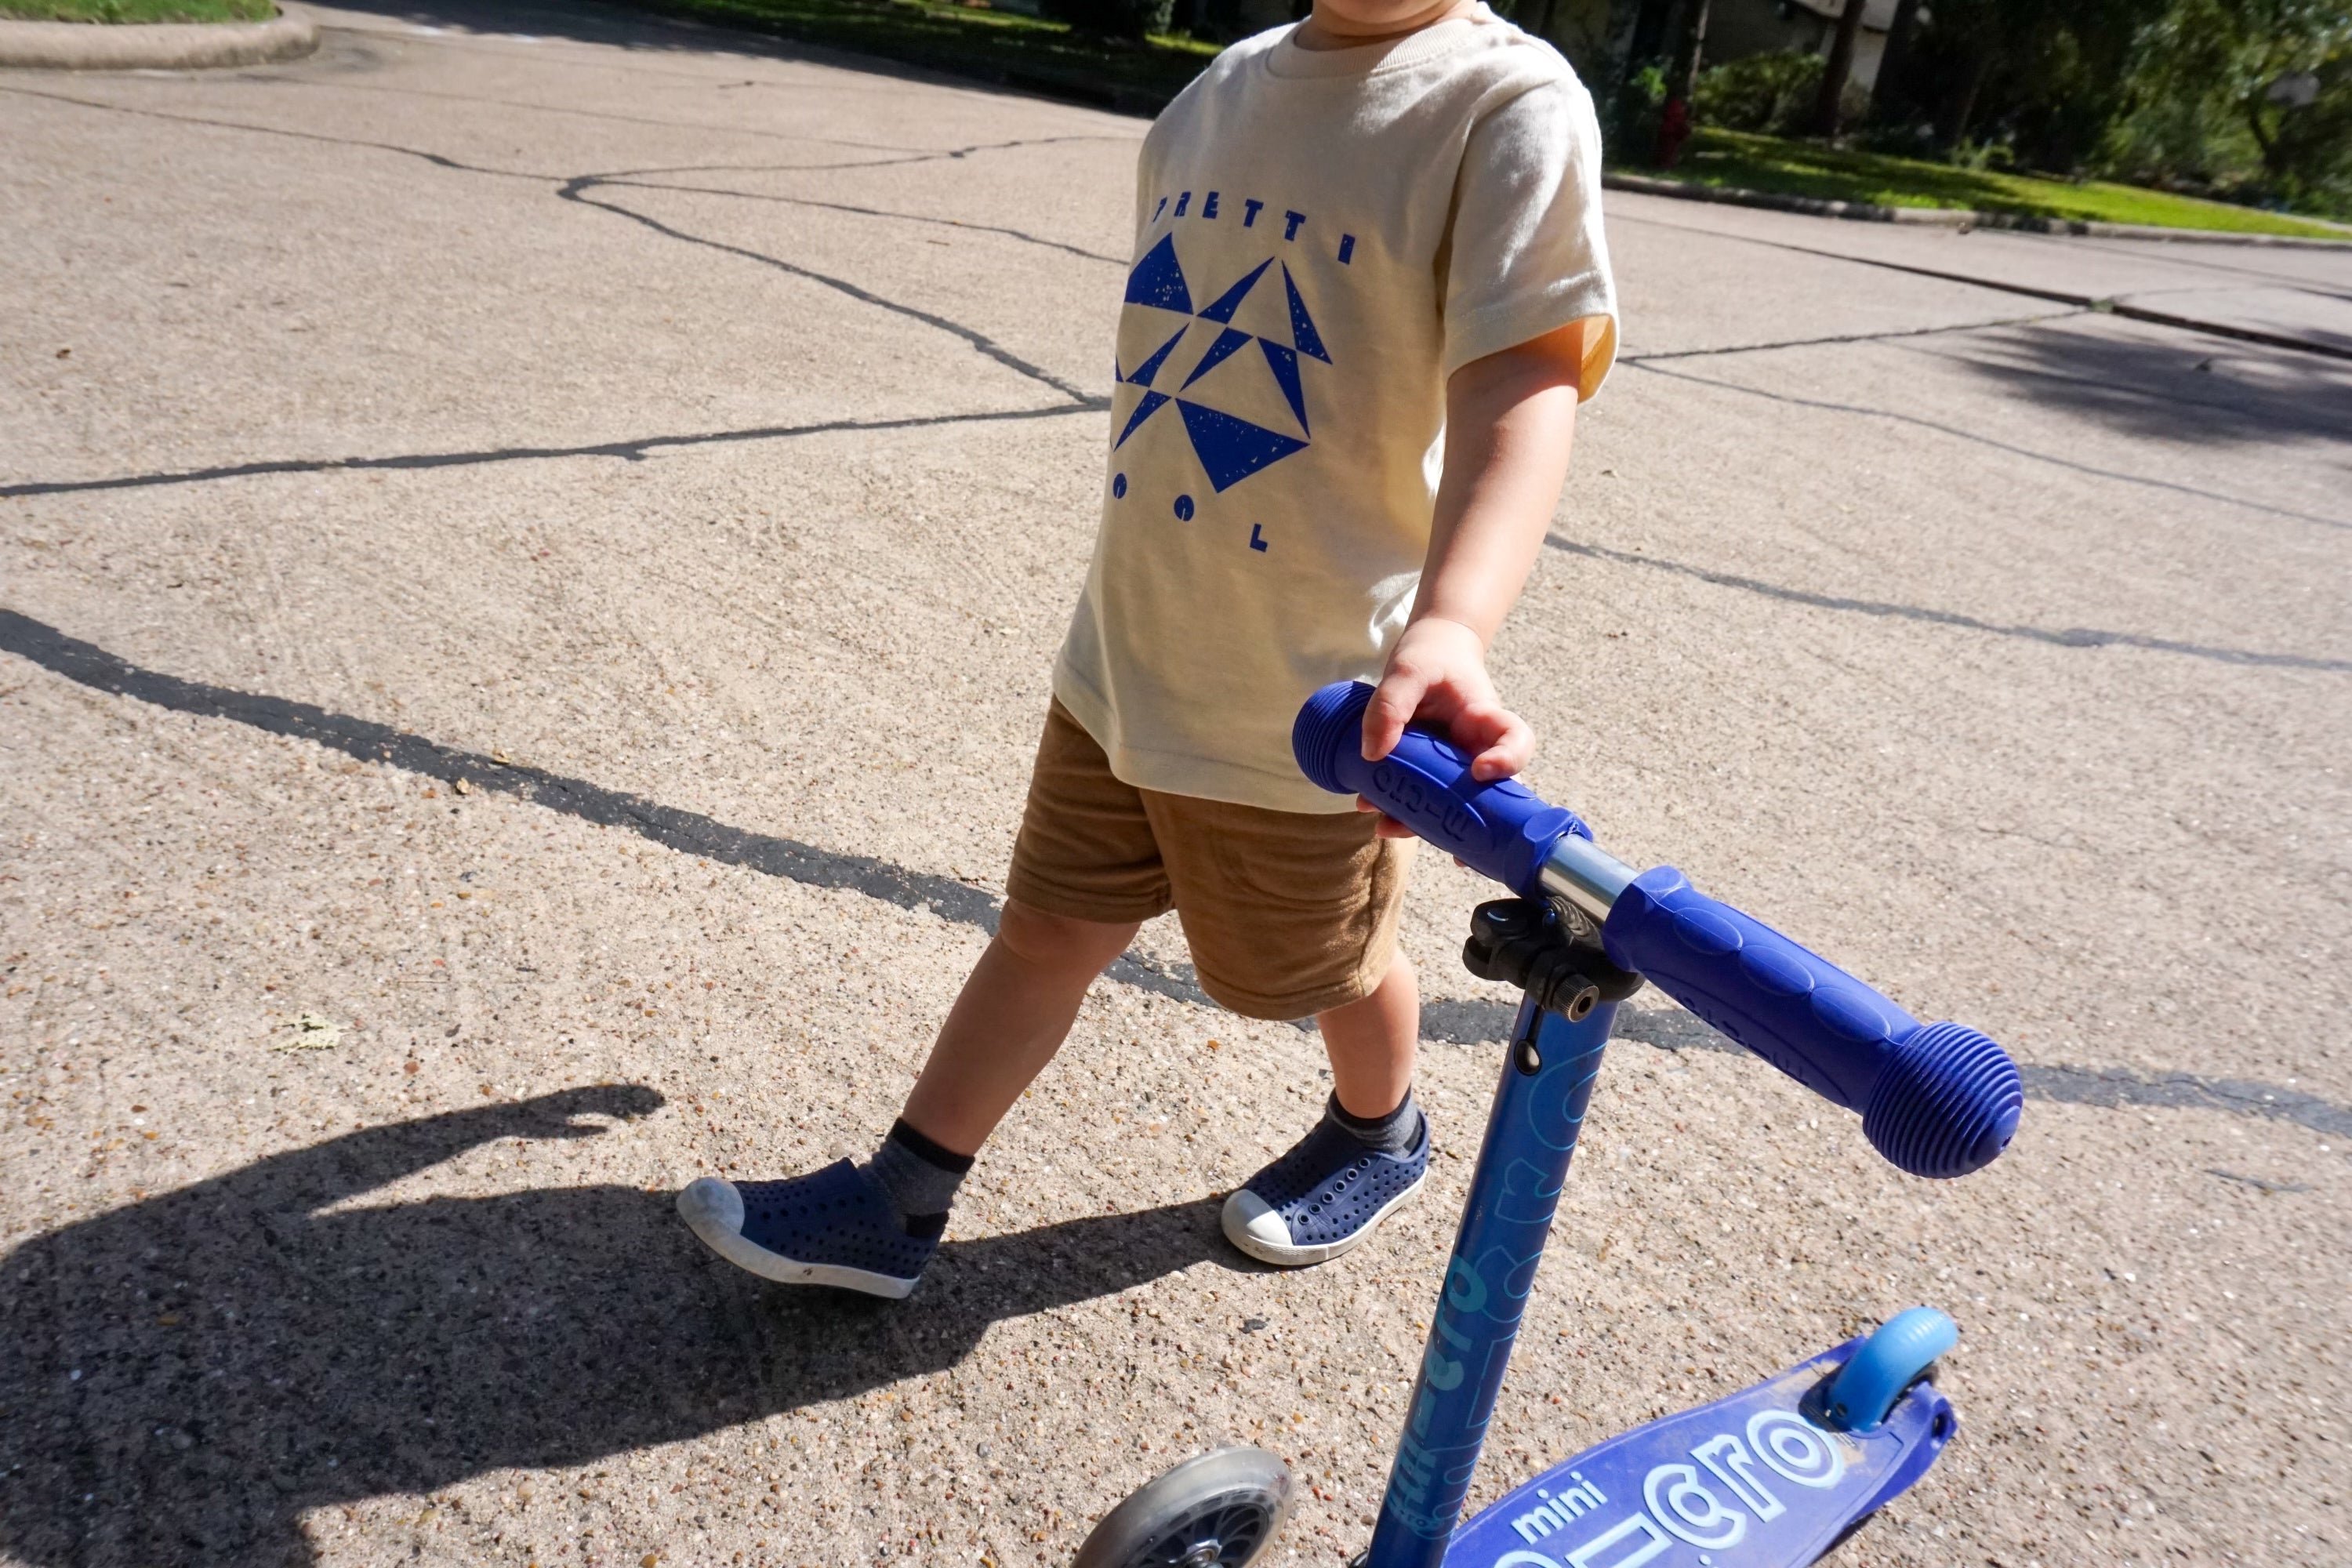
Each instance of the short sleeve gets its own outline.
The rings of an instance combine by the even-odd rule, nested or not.
[[[1597,319],[1601,329],[1590,336],[1580,382],[1580,399],[1594,395],[1613,362],[1617,342],[1615,297],[1601,224],[1599,130],[1590,97],[1572,77],[1533,87],[1486,115],[1471,131],[1459,178],[1448,253],[1444,306],[1444,374],[1581,320]]]

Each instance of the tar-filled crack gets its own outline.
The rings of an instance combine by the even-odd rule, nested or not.
[[[606,457],[635,463],[664,450],[800,438],[845,432],[887,432],[950,426],[1059,418],[1107,408],[1106,399],[1034,407],[861,420],[850,419],[647,436],[572,446],[515,447],[309,459],[268,459],[200,468],[116,476],[83,480],[34,481],[0,487],[0,498],[29,497],[194,484],[231,479],[342,471],[416,470],[509,462]]]
[[[877,293],[845,279],[815,270],[760,251],[693,234],[610,200],[600,200],[590,194],[612,183],[604,175],[586,175],[565,181],[556,194],[562,199],[625,217],[661,236],[750,261],[835,290],[858,302],[914,321],[963,341],[982,354],[1024,378],[1061,392],[1075,406],[1093,406],[1088,394],[1072,383],[1020,356],[983,332],[945,316]]]
[[[2087,628],[2053,628],[1993,622],[1957,612],[1891,602],[1865,600],[1799,589],[1654,556],[1570,540],[1556,533],[1545,537],[1548,547],[1584,557],[1660,571],[1796,605],[1878,617],[1904,619],[2070,648],[2122,647],[2240,665],[2340,672],[2352,671],[2352,660],[2223,647],[2132,633]]]

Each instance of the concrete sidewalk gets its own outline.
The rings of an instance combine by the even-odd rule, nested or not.
[[[1234,1439],[1273,1447],[1309,1484],[1286,1542],[1301,1562],[1341,1562],[1367,1534],[1495,1072],[1505,999],[1457,963],[1475,881],[1424,856],[1404,937],[1430,994],[1423,1086],[1445,1157],[1423,1201],[1339,1265],[1277,1275],[1225,1248],[1214,1198],[1302,1131],[1325,1093],[1315,1037],[1201,1004],[1172,921],[1151,926],[977,1169],[935,1272],[903,1307],[766,1289],[707,1258],[668,1213],[669,1194],[704,1171],[777,1176],[871,1144],[992,921],[1051,662],[1087,560],[1102,479],[1108,339],[1127,265],[1137,121],[598,12],[337,12],[305,62],[194,77],[9,75],[0,89],[0,266],[18,302],[0,384],[0,1077],[18,1130],[0,1146],[0,1552],[15,1563],[1058,1563],[1126,1491],[1181,1456]],[[1843,1552],[1886,1564],[2342,1561],[2352,1058],[2347,1057],[2352,364],[2065,306],[2016,289],[2153,301],[2207,321],[2343,342],[2352,262],[2320,252],[1906,232],[1624,195],[1609,203],[1626,315],[1623,359],[1583,424],[1553,544],[1495,658],[1545,742],[1535,780],[1629,858],[1668,861],[1931,1015],[1975,1022],[2013,1047],[2034,1095],[2015,1149],[1981,1176],[1934,1187],[1895,1174],[1837,1113],[1647,994],[1612,1057],[1473,1500],[1638,1420],[1730,1390],[1917,1300],[1962,1322],[1945,1384],[1968,1426],[1935,1472]]]

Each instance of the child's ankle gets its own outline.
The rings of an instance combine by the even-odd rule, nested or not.
[[[896,1211],[902,1229],[910,1237],[937,1236],[942,1231],[959,1185],[972,1165],[972,1158],[948,1150],[899,1119],[864,1170]]]
[[[1423,1118],[1409,1087],[1402,1100],[1393,1110],[1381,1117],[1362,1118],[1352,1115],[1340,1103],[1335,1092],[1328,1100],[1326,1116],[1370,1149],[1399,1157],[1409,1153],[1420,1141]]]

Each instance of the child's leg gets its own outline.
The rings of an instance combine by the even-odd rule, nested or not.
[[[1419,1009],[1416,976],[1410,963],[1399,952],[1378,986],[1360,1000],[1320,1013],[1317,1019],[1332,1069],[1334,1092],[1342,1110],[1365,1122],[1383,1119],[1401,1107],[1411,1089],[1417,1052]]]
[[[909,1097],[904,1115],[867,1164],[846,1162],[791,1180],[745,1183],[704,1176],[687,1186],[677,1201],[681,1214],[708,1246],[741,1267],[780,1282],[831,1285],[896,1299],[910,1292],[943,1232],[956,1188],[981,1143],[1063,1042],[1090,981],[1126,947],[1137,925],[1090,921],[1055,915],[1009,900],[996,935],[968,979]]]
[[[738,1183],[713,1176],[695,1180],[679,1194],[679,1211],[704,1242],[730,1261],[771,1279],[839,1286],[897,1298],[910,1291],[944,1231],[955,1194],[981,1144],[1063,1042],[1090,983],[1129,943],[1141,921],[1171,908],[1171,895],[1158,843],[1139,791],[1116,778],[1101,748],[1057,702],[1050,707],[1007,879],[1008,897],[997,933],[965,983],[897,1123],[866,1163],[848,1161],[784,1180]]]
[[[1128,947],[1138,929],[1137,923],[1104,923],[1047,913],[1017,901],[1007,901],[997,933],[967,980],[907,1101],[902,1120],[928,1139],[958,1155],[973,1155],[1003,1115],[1059,1049],[1092,981]],[[1407,1039],[1407,1076],[1412,1046]]]
[[[1384,1216],[1416,1193],[1425,1177],[1430,1155],[1430,1131],[1411,1092],[1417,1047],[1419,1014],[1416,979],[1409,962],[1398,952],[1380,983],[1363,998],[1317,1014],[1332,1071],[1334,1091],[1322,1119],[1298,1143],[1228,1197],[1221,1219],[1228,1238],[1254,1258],[1282,1265],[1311,1264],[1339,1256],[1362,1241]]]

